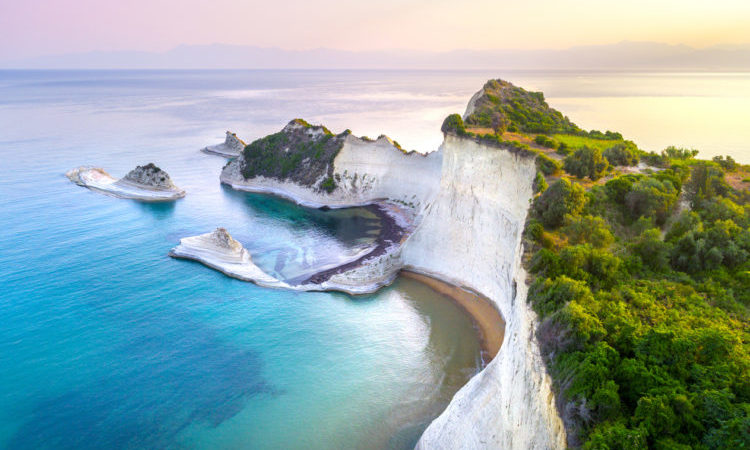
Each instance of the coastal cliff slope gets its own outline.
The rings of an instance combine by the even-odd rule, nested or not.
[[[489,298],[506,320],[505,340],[497,356],[456,395],[447,408],[426,430],[418,445],[423,448],[560,448],[565,446],[565,431],[556,409],[550,381],[534,335],[535,316],[526,301],[525,273],[521,267],[521,236],[532,196],[532,184],[536,172],[535,155],[501,144],[493,144],[447,131],[440,150],[426,155],[404,152],[386,137],[374,141],[357,138],[348,133],[325,138],[320,129],[293,120],[283,131],[288,136],[275,138],[296,148],[312,148],[318,139],[339,140],[340,146],[325,164],[317,163],[317,172],[298,180],[292,175],[282,179],[259,168],[247,168],[259,156],[250,154],[254,144],[249,145],[238,159],[229,162],[222,172],[221,181],[237,189],[281,195],[304,205],[339,207],[379,202],[401,206],[414,230],[400,247],[331,279],[334,284],[352,286],[365,285],[375,279],[384,279],[402,268],[432,276],[469,288]],[[309,153],[296,157],[299,164],[309,169]],[[282,145],[276,152],[281,159],[288,153]],[[330,189],[324,188],[325,180],[333,180]]]
[[[295,156],[299,170],[290,169],[284,172],[284,167],[267,167],[257,153],[266,150],[253,143],[246,147],[241,157],[231,161],[224,167],[220,178],[222,182],[238,190],[273,194],[285,197],[305,206],[316,207],[336,207],[359,206],[385,199],[404,206],[404,210],[419,214],[436,193],[440,182],[441,152],[434,152],[426,155],[415,152],[405,152],[386,136],[381,136],[375,140],[356,137],[347,131],[334,136],[323,127],[312,126],[299,119],[294,119],[281,132],[270,136],[282,142],[278,150],[285,155],[275,155],[274,160],[289,158],[289,152],[285,149],[299,149]]]
[[[425,273],[480,292],[490,299],[506,320],[505,339],[499,353],[487,366],[456,394],[447,409],[426,429],[417,448],[565,448],[565,431],[556,409],[549,379],[534,336],[535,316],[526,302],[525,274],[521,266],[521,236],[532,194],[532,183],[536,170],[533,156],[478,143],[473,140],[447,134],[440,150],[443,156],[440,190],[437,197],[425,213],[424,218],[403,249],[403,263],[411,270]]]

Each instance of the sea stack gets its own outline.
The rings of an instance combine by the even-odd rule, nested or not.
[[[226,137],[224,142],[216,145],[208,146],[202,149],[203,153],[213,154],[227,158],[234,158],[240,155],[246,145],[245,142],[238,138],[235,133],[226,130]]]
[[[185,191],[175,186],[168,174],[153,163],[149,163],[142,166],[138,166],[121,179],[117,180],[101,168],[82,166],[65,173],[70,180],[79,185],[104,194],[122,198],[133,199],[143,201],[171,201],[185,196]]]
[[[254,264],[249,253],[242,244],[233,238],[225,228],[219,226],[213,232],[190,237],[182,238],[179,244],[168,253],[171,257],[189,259],[200,262],[209,267],[217,270],[231,277],[269,287],[289,287],[288,285],[267,274]]]

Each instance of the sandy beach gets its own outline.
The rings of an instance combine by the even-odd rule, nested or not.
[[[482,349],[483,364],[487,364],[495,357],[503,343],[505,330],[505,322],[502,316],[487,298],[475,292],[426,275],[406,270],[401,270],[400,275],[419,281],[430,287],[439,293],[447,296],[454,300],[471,317],[477,328]]]

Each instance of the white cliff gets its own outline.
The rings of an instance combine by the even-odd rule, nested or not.
[[[383,200],[387,200],[402,205],[406,211],[421,212],[424,208],[426,199],[433,198],[438,189],[441,155],[438,151],[426,155],[415,152],[407,153],[396,147],[392,140],[384,136],[372,141],[349,135],[344,140],[343,146],[333,161],[334,169],[334,177],[337,181],[337,188],[331,193],[321,190],[312,189],[290,181],[284,181],[260,176],[247,180],[241,174],[242,158],[231,161],[223,170],[220,178],[222,182],[238,190],[272,194],[287,198],[301,205],[312,207],[320,207],[325,206],[335,208],[364,205]]]
[[[168,174],[151,163],[143,166],[138,166],[121,179],[116,179],[101,168],[82,166],[69,171],[65,174],[71,181],[81,186],[86,187],[94,191],[121,198],[132,199],[143,201],[171,201],[185,196],[185,191],[175,186]]]
[[[238,156],[246,146],[245,142],[238,138],[234,132],[226,131],[225,141],[222,143],[205,147],[201,151],[209,154],[213,154],[227,158],[234,158]]]
[[[403,262],[409,269],[474,289],[489,298],[500,311],[506,322],[504,342],[497,355],[487,366],[456,394],[446,410],[428,427],[417,445],[422,449],[445,448],[565,448],[565,431],[556,410],[551,385],[534,336],[536,317],[526,301],[525,274],[521,266],[521,236],[532,195],[532,181],[536,171],[533,157],[479,144],[469,140],[447,135],[441,149],[443,159],[440,192],[424,215],[424,219],[403,248]]]
[[[340,207],[386,201],[403,206],[413,231],[401,246],[356,268],[332,277],[330,281],[355,293],[357,286],[371,286],[372,279],[387,280],[402,268],[436,277],[459,286],[464,286],[488,297],[506,320],[505,340],[496,357],[455,395],[448,407],[427,429],[418,444],[418,448],[516,448],[565,448],[565,430],[557,412],[551,386],[534,334],[536,317],[526,301],[525,273],[521,266],[521,236],[532,196],[532,183],[536,170],[533,156],[517,150],[495,147],[447,134],[440,150],[427,155],[403,152],[385,138],[372,142],[349,136],[334,161],[334,172],[338,177],[337,188],[330,193],[286,181],[257,177],[244,180],[240,172],[241,158],[230,163],[221,174],[221,181],[237,189],[281,195],[304,205]]]

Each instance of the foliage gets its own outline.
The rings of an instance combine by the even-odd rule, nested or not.
[[[541,92],[531,92],[516,86],[504,80],[490,80],[484,85],[482,94],[474,103],[474,111],[466,118],[466,122],[469,126],[492,128],[501,134],[505,127],[510,131],[517,131],[548,134],[555,133],[578,133],[582,131],[567,118],[547,104]]]
[[[286,127],[281,131],[257,140],[246,146],[242,153],[240,168],[242,175],[246,178],[252,178],[258,176],[270,177],[282,180],[291,179],[300,184],[312,187],[323,174],[332,177],[333,166],[332,161],[343,146],[343,139],[349,132],[348,130],[340,135],[334,135],[326,128],[322,126],[314,126],[301,119],[295,119],[289,123],[303,127]],[[309,129],[314,129],[316,133],[310,133]]]
[[[538,198],[533,210],[539,221],[530,221],[527,235],[536,243],[529,267],[533,280],[527,298],[542,320],[536,332],[556,387],[571,446],[589,448],[750,448],[750,337],[747,320],[750,303],[750,194],[735,191],[724,181],[720,162],[695,162],[693,151],[664,151],[664,165],[671,168],[650,174],[619,176],[588,192],[588,206],[568,212],[560,229],[551,206],[563,203],[564,194],[579,185],[557,182]],[[691,199],[692,210],[671,216],[682,186]],[[664,225],[665,233],[653,225]]]
[[[652,217],[658,225],[663,225],[677,200],[679,193],[670,181],[661,181],[656,177],[652,176],[642,178],[634,182],[630,190],[625,196],[625,203],[632,218],[636,219],[643,216],[648,217]]]
[[[450,132],[459,135],[457,136],[462,136],[466,135],[466,131],[462,117],[458,114],[452,114],[447,116],[443,123],[440,130],[444,133]]]
[[[544,226],[551,228],[556,228],[562,224],[566,214],[577,215],[584,207],[586,199],[583,188],[576,184],[571,183],[568,179],[559,179],[550,186],[542,195],[538,197],[534,205],[534,211]]]
[[[569,216],[566,217],[566,223],[562,231],[568,238],[569,244],[578,244],[589,243],[595,247],[600,248],[608,248],[614,241],[614,237],[610,229],[605,220],[600,217],[590,215],[580,216]]]
[[[534,141],[535,143],[541,146],[554,149],[558,148],[559,144],[558,142],[542,134],[535,136]]]
[[[602,177],[609,167],[609,164],[602,154],[601,150],[584,146],[565,158],[564,163],[564,167],[565,171],[580,178],[587,177],[595,181]]]
[[[603,155],[611,165],[618,166],[633,166],[639,164],[639,151],[635,145],[629,141],[616,144],[604,150]]]
[[[548,184],[543,174],[539,170],[536,174],[533,184],[534,193],[542,193],[548,188]]]
[[[551,158],[543,153],[538,153],[536,159],[536,164],[539,171],[548,176],[556,174],[560,172],[561,166],[559,162]]]

